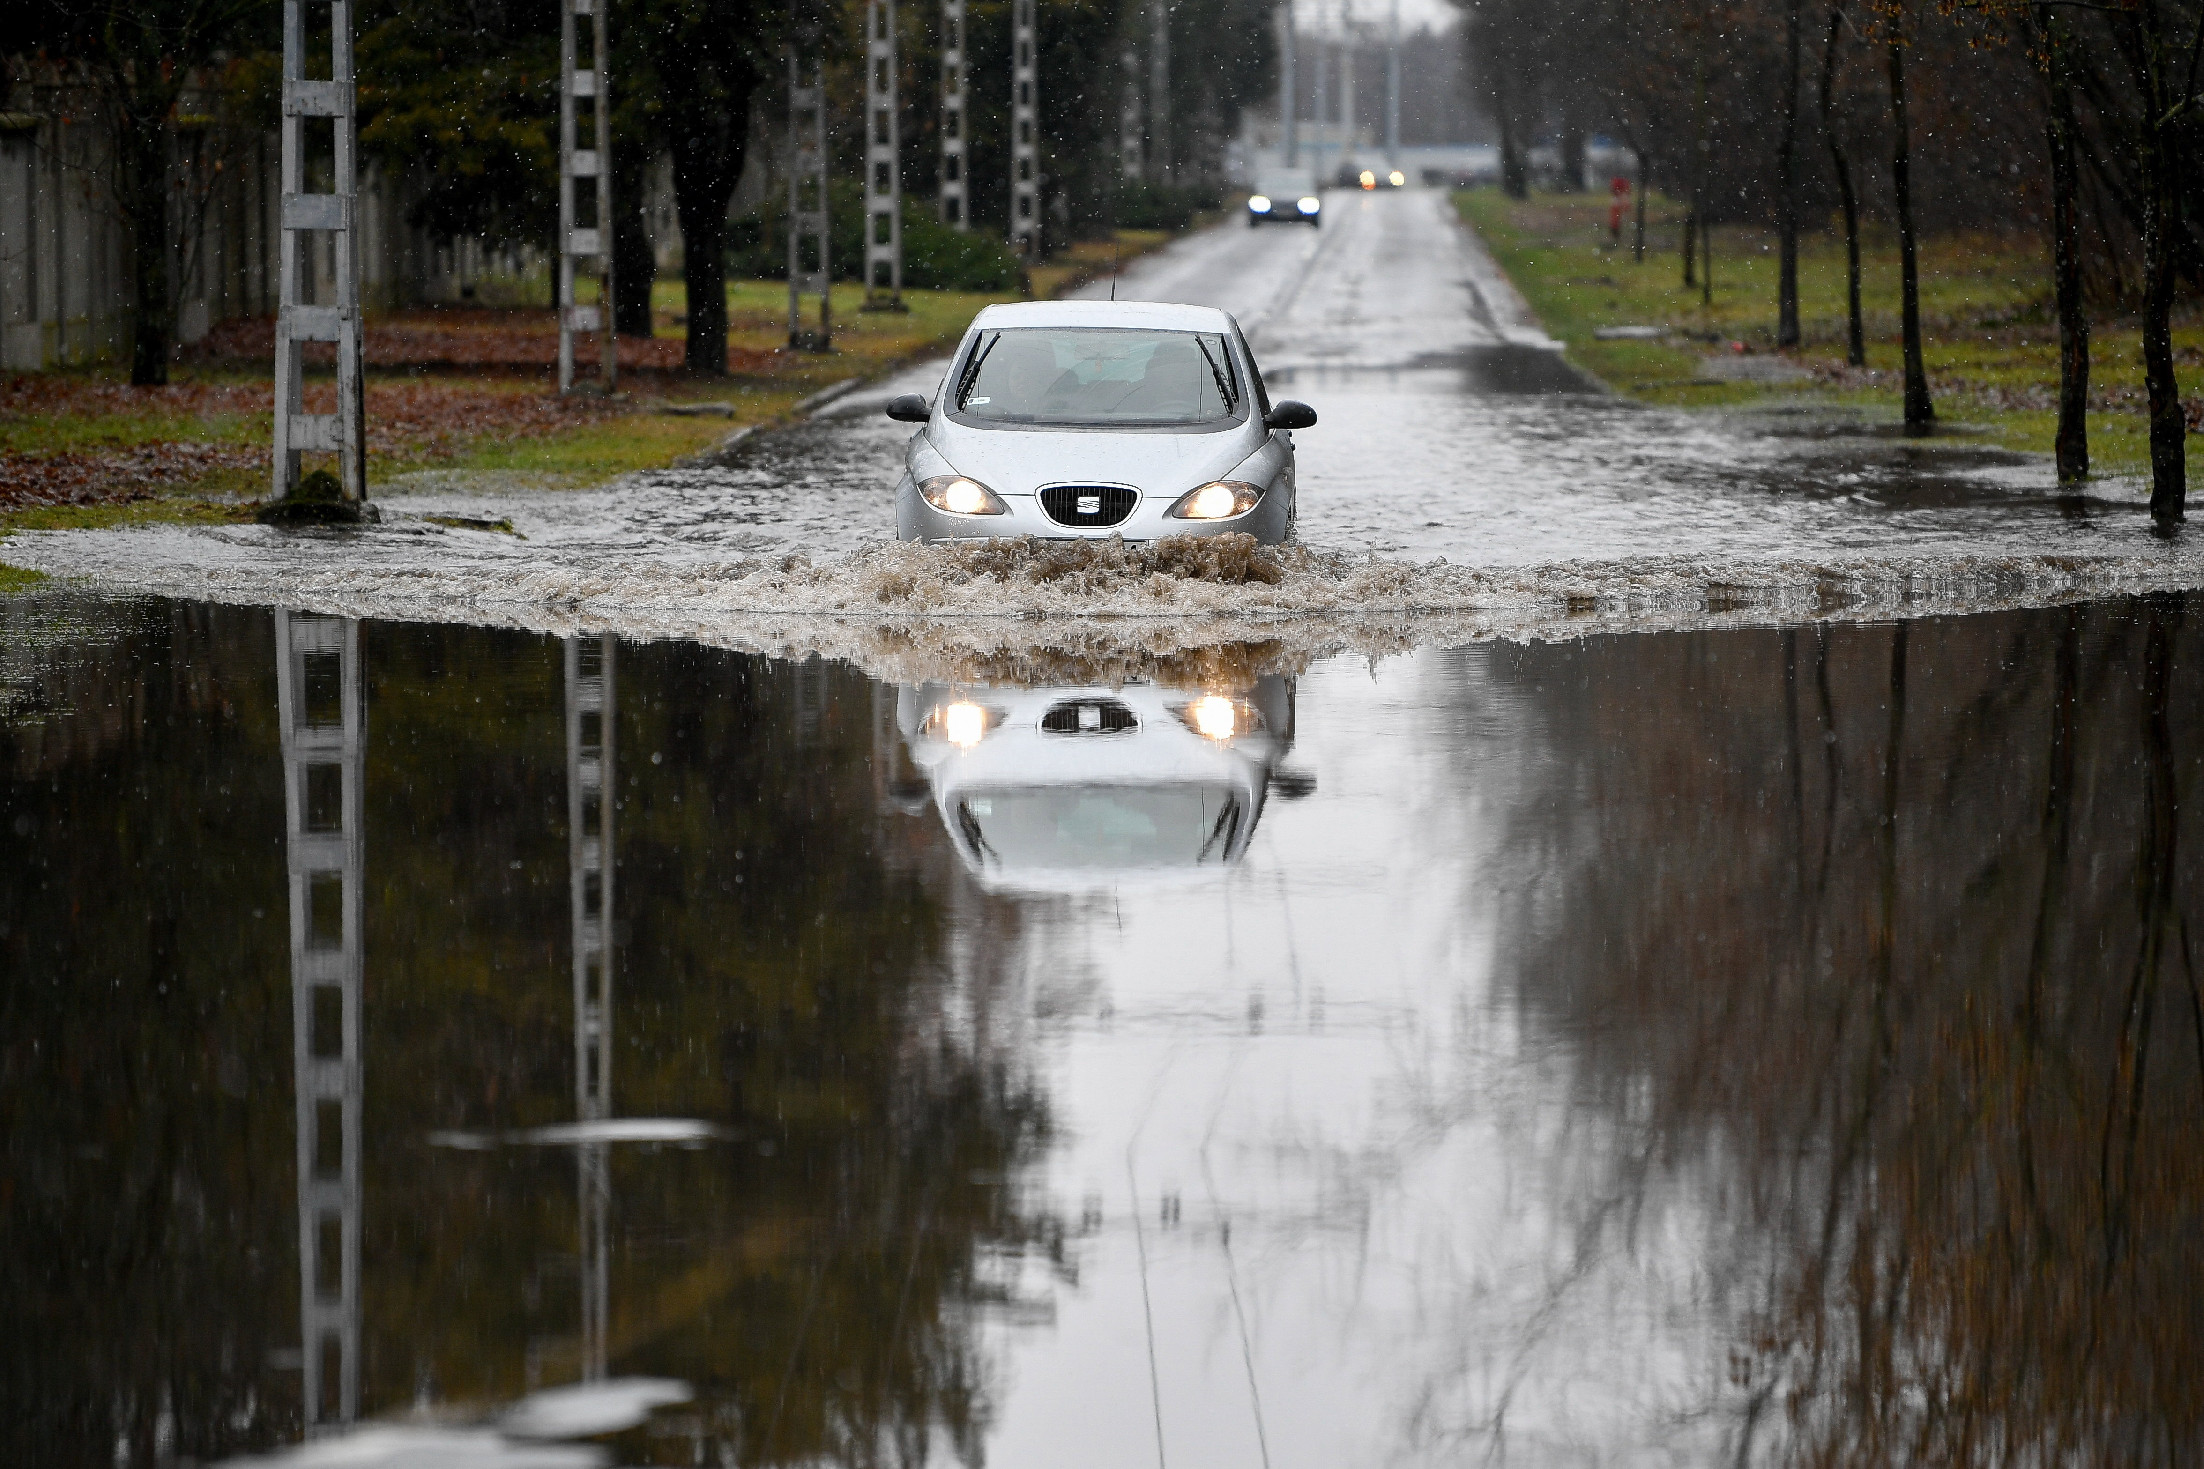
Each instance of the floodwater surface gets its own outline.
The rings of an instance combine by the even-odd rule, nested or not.
[[[100,1468],[236,1461],[427,1466],[745,1465],[1294,1466],[2195,1461],[2204,1406],[2204,1010],[2198,1006],[2204,603],[2170,596],[1957,617],[1626,635],[1314,659],[1276,642],[904,668],[897,677],[711,647],[52,593],[0,605],[0,1462]]]
[[[1230,309],[1246,328],[1274,395],[1308,400],[1321,422],[1297,434],[1300,546],[1281,579],[1229,584],[1175,574],[1084,586],[973,565],[950,550],[895,545],[892,494],[912,428],[881,416],[890,395],[939,390],[939,359],[845,397],[795,428],[753,435],[691,466],[635,475],[588,492],[496,487],[428,471],[377,488],[386,522],[362,531],[296,533],[252,525],[16,535],[9,561],[128,590],[356,615],[689,637],[750,649],[840,651],[833,626],[792,627],[792,615],[887,621],[1112,615],[1120,620],[1228,615],[1281,624],[1309,616],[1378,618],[1416,642],[1581,626],[1584,618],[1688,626],[1709,610],[1742,609],[1790,617],[2041,604],[2074,596],[2204,588],[2204,540],[2153,536],[2141,484],[2102,478],[2081,495],[2055,486],[2047,459],[1991,449],[1962,429],[1907,440],[1891,425],[1830,407],[1720,416],[1648,409],[1605,394],[1567,364],[1441,191],[1331,192],[1323,230],[1212,228],[1083,291]],[[511,522],[519,536],[440,525],[429,516]]]

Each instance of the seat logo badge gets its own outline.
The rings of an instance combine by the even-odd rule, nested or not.
[[[1077,513],[1081,515],[1098,515],[1101,511],[1101,498],[1099,494],[1082,494],[1077,497]]]

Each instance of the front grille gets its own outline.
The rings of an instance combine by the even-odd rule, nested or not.
[[[1122,523],[1131,513],[1139,498],[1137,491],[1124,486],[1092,485],[1058,485],[1041,489],[1040,499],[1045,512],[1057,524],[1074,527],[1108,527]]]
[[[1042,717],[1039,728],[1045,733],[1055,735],[1099,734],[1118,734],[1138,730],[1138,719],[1128,707],[1118,700],[1102,698],[1062,701],[1052,706]]]

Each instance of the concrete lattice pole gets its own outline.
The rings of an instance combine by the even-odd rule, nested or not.
[[[803,62],[792,54],[789,62],[788,211],[788,340],[791,350],[828,351],[831,346],[830,270],[824,129],[824,92],[820,62],[810,63],[810,85],[802,85]],[[817,295],[820,322],[815,332],[803,325],[802,298],[807,294]]]
[[[1386,82],[1385,143],[1387,168],[1397,172],[1400,168],[1400,113],[1402,73],[1401,66],[1399,0],[1392,0],[1388,26],[1388,41],[1386,59]]]
[[[617,345],[614,324],[614,265],[610,154],[610,106],[603,0],[563,0],[561,46],[558,309],[559,315],[558,381],[562,394],[575,388],[577,335],[595,332],[600,340],[600,389],[610,393],[617,380]],[[599,300],[591,306],[575,301],[576,276],[588,269],[583,262],[593,260]],[[580,147],[579,102],[588,101],[592,116],[589,147]],[[592,184],[592,223],[581,224],[579,207],[582,183]],[[588,22],[587,65],[582,64],[580,29]]]
[[[1148,7],[1149,29],[1149,74],[1146,92],[1147,128],[1147,173],[1153,181],[1167,185],[1175,181],[1177,158],[1173,147],[1170,66],[1169,0],[1151,0]]]
[[[284,0],[280,141],[280,227],[273,439],[273,492],[278,499],[290,494],[300,482],[302,452],[334,453],[343,500],[356,503],[366,500],[356,168],[356,94],[349,0],[331,0],[330,79],[307,79],[304,0]],[[304,346],[319,340],[336,344],[337,412],[311,415],[303,411]],[[306,192],[306,120],[330,119],[333,166],[329,192]],[[334,302],[314,302],[310,252],[317,236],[330,236]]]
[[[1300,158],[1296,86],[1297,39],[1292,0],[1282,0],[1277,12],[1280,37],[1280,95],[1281,141],[1285,167],[1298,169]]]
[[[283,759],[294,1045],[303,1422],[309,1438],[350,1425],[359,1415],[361,1308],[362,947],[364,714],[357,621],[276,612],[278,731]]]
[[[1041,240],[1037,114],[1037,47],[1036,0],[1013,0],[1012,151],[1011,201],[1009,239],[1023,256],[1036,257]]]
[[[900,292],[902,281],[901,212],[896,15],[894,0],[867,0],[866,217],[865,254],[866,309],[901,310]]]
[[[967,133],[966,85],[968,79],[965,55],[966,23],[966,0],[942,0],[942,86],[940,132],[941,147],[939,205],[942,220],[962,232],[970,229]]]
[[[1350,7],[1343,2],[1341,17],[1341,37],[1339,51],[1339,122],[1342,166],[1347,166],[1357,161],[1357,143],[1355,91],[1355,53],[1353,21]]]
[[[1137,181],[1144,177],[1143,116],[1139,54],[1136,46],[1128,42],[1120,51],[1121,105],[1120,109],[1119,148],[1122,175],[1125,179]]]
[[[614,908],[614,803],[606,795],[615,788],[615,643],[612,637],[565,639],[564,654],[577,1120],[584,1129],[577,1149],[583,1382],[606,1377],[609,1309],[609,1143],[588,1128],[611,1117],[614,976],[611,937]]]
[[[1312,47],[1312,60],[1314,72],[1312,92],[1312,118],[1316,132],[1311,144],[1312,168],[1317,174],[1317,184],[1320,189],[1326,184],[1325,173],[1326,131],[1329,124],[1329,77],[1331,54],[1329,42],[1320,34]]]

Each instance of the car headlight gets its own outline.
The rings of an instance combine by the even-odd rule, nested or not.
[[[1404,172],[1397,170],[1389,172],[1388,181],[1391,186],[1396,188],[1404,187],[1406,182]]]
[[[967,701],[959,701],[936,707],[924,725],[924,733],[934,739],[945,741],[962,749],[972,749],[1001,719],[999,711]]]
[[[1262,497],[1263,490],[1255,485],[1234,481],[1218,481],[1203,485],[1180,497],[1165,514],[1170,518],[1211,521],[1232,518],[1251,511]]]
[[[1000,515],[1008,513],[1008,507],[987,487],[967,477],[955,475],[929,477],[918,485],[919,492],[926,502],[938,510],[957,515]]]
[[[1366,190],[1374,189],[1376,185],[1376,176],[1373,171],[1365,170],[1360,173],[1359,180],[1360,186]]]
[[[1221,742],[1259,731],[1264,723],[1253,705],[1243,701],[1211,694],[1194,700],[1175,711],[1189,730],[1209,740]]]
[[[1307,215],[1317,214],[1320,209],[1321,201],[1315,196],[1305,196],[1300,199],[1297,206],[1300,213]]]
[[[1272,208],[1272,201],[1266,196],[1257,194],[1249,197],[1248,204],[1249,211],[1256,213],[1269,213]]]

